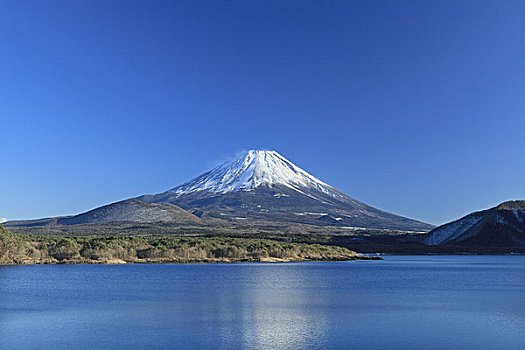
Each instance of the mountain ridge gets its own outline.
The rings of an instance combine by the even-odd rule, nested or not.
[[[514,201],[506,201],[492,208],[471,213],[453,221],[440,226],[428,232],[422,242],[428,245],[443,245],[448,244],[498,246],[513,246],[525,248],[525,201],[521,200]]]
[[[131,222],[142,222],[146,223],[153,222],[168,222],[191,223],[195,224],[202,222],[199,218],[188,212],[172,204],[166,203],[149,203],[132,198],[102,206],[76,215],[56,217],[32,220],[16,220],[5,223],[8,226],[35,226],[58,225],[73,225],[89,223]]]

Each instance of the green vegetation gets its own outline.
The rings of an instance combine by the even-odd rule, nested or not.
[[[343,247],[330,246],[317,244],[293,243],[267,239],[251,238],[212,237],[149,236],[79,236],[15,235],[2,228],[0,239],[0,264],[42,264],[65,263],[141,263],[230,262],[253,261],[279,261],[342,260],[367,259],[370,257],[359,255]]]
[[[24,260],[27,252],[27,243],[20,237],[22,236],[12,234],[1,225],[0,226],[0,264],[14,263],[18,263]]]

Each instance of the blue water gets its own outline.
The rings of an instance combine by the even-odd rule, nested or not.
[[[0,267],[0,349],[262,349],[307,349],[323,348],[338,349],[525,349],[525,256],[404,256],[386,257],[386,261],[264,264],[140,265],[102,266],[93,265]]]

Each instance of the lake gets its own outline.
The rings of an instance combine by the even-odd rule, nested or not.
[[[99,266],[95,265],[59,266],[24,266],[0,267],[0,349],[315,349],[319,348],[342,349],[525,349],[525,256],[386,256],[384,261],[348,262],[278,263]]]

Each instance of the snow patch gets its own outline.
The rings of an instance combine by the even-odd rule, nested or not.
[[[443,226],[435,231],[422,242],[428,245],[437,245],[448,242],[455,239],[471,228],[480,221],[482,217],[472,216],[467,216],[467,217]]]
[[[524,221],[521,217],[520,214],[524,214],[525,212],[517,209],[513,209],[513,212],[517,220],[521,223],[525,222]]]
[[[304,212],[300,213],[295,213],[295,214],[300,216],[304,215],[321,216],[329,215],[329,213],[323,213],[307,212]]]
[[[7,221],[7,219],[5,218],[0,218],[0,223],[8,222]]]
[[[320,191],[335,198],[343,199],[343,196],[336,191],[330,186],[309,174],[295,165],[278,153],[274,151],[263,151],[251,150],[236,161],[226,163],[200,176],[169,191],[178,195],[201,191],[206,191],[220,193],[225,193],[239,191],[248,191],[261,186],[273,187],[275,185],[281,185],[309,196],[319,201],[319,199],[301,191],[301,189],[311,189]]]

